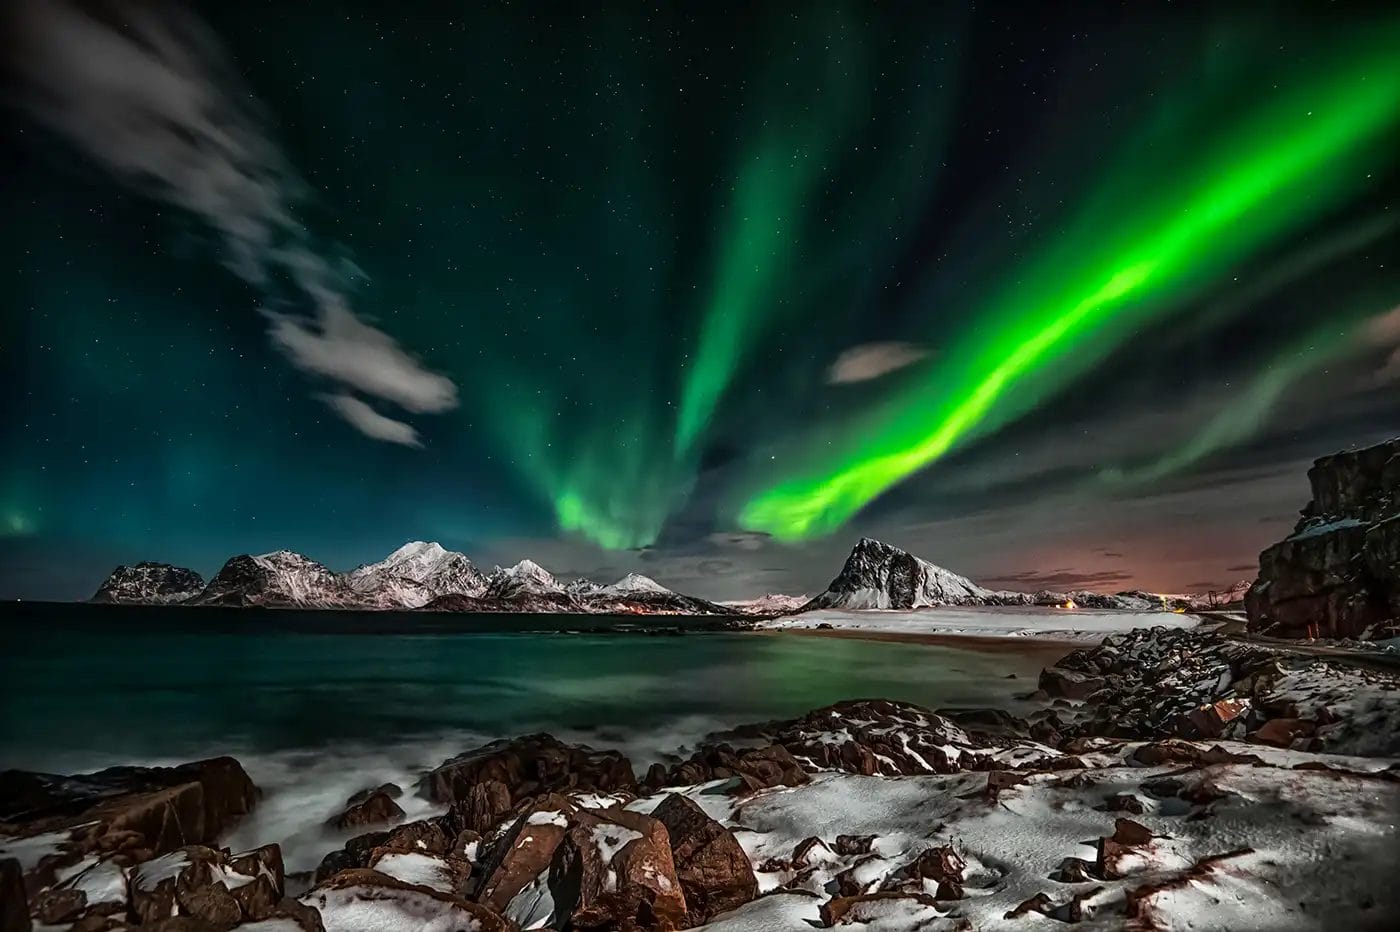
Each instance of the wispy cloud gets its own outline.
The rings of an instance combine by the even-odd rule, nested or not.
[[[321,400],[364,435],[375,439],[417,448],[422,446],[417,431],[410,425],[381,414],[364,401],[348,394],[320,395]]]
[[[329,260],[300,221],[294,207],[307,190],[266,130],[262,110],[234,71],[213,35],[197,18],[173,4],[112,0],[104,4],[77,4],[69,0],[12,0],[7,13],[17,103],[129,187],[195,215],[219,235],[222,262],[241,278],[265,291],[272,343],[299,368],[338,387],[334,397],[354,401],[350,389],[418,413],[442,412],[457,407],[457,386],[399,346],[393,337],[364,321],[349,308],[349,268]],[[366,436],[403,444],[403,432],[386,430],[384,420],[417,435],[410,426],[381,416],[361,400],[358,406],[337,403],[331,406]]]
[[[902,342],[875,342],[852,347],[842,352],[830,367],[827,374],[828,382],[835,384],[843,384],[871,380],[910,365],[926,357],[929,352],[924,348],[914,344]]]

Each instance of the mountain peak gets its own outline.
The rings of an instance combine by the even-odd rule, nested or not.
[[[883,609],[910,609],[934,605],[985,604],[992,594],[965,577],[914,556],[898,548],[872,538],[864,537],[855,544],[840,573],[824,592],[808,603],[808,608]]]

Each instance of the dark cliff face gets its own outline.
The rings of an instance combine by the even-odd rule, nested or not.
[[[1261,553],[1259,578],[1244,599],[1251,629],[1280,636],[1375,638],[1394,636],[1400,629],[1400,437],[1372,447],[1320,458],[1308,472],[1312,495],[1293,534]]]

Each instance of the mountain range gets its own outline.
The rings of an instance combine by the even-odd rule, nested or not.
[[[208,583],[194,570],[166,564],[146,562],[115,568],[91,600],[100,603],[465,612],[543,612],[599,614],[774,615],[821,609],[860,610],[914,610],[935,606],[1064,606],[1135,611],[1172,607],[1203,608],[1230,600],[1133,592],[1106,594],[1087,591],[1029,593],[987,589],[966,578],[880,541],[864,538],[855,546],[835,580],[816,598],[771,595],[745,602],[718,603],[678,593],[645,576],[632,573],[607,586],[582,577],[565,583],[529,559],[485,574],[464,555],[429,542],[409,542],[381,560],[341,574],[301,554],[286,550],[231,557]]]

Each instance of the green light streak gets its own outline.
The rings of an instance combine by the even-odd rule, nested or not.
[[[1366,166],[1400,110],[1400,63],[1388,42],[1378,52],[1283,95],[1238,124],[1225,139],[1202,138],[1199,162],[1181,166],[1176,184],[1124,170],[1054,248],[980,309],[978,326],[945,354],[955,362],[929,369],[927,378],[889,403],[870,424],[840,447],[803,451],[817,468],[759,492],[740,510],[741,525],[792,541],[834,530],[887,488],[936,460],[973,433],[994,429],[1089,367],[1144,322],[1176,308],[1230,266],[1367,183]]]

